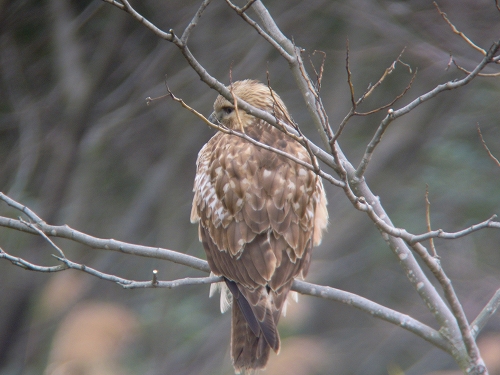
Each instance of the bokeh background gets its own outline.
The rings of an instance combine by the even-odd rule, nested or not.
[[[189,222],[196,154],[214,132],[169,98],[146,105],[145,98],[163,95],[165,75],[173,92],[199,111],[209,115],[216,94],[201,82],[173,45],[162,40],[119,9],[101,1],[29,0],[0,0],[0,190],[31,208],[50,224],[66,225],[95,236],[166,248],[204,258],[196,227]],[[51,274],[27,272],[4,261],[0,262],[0,375],[94,375],[233,374],[229,353],[230,314],[221,315],[217,298],[208,299],[208,286],[191,286],[178,289],[132,290],[74,271]],[[500,213],[500,171],[483,149],[475,127],[478,122],[491,151],[500,158],[500,78],[477,78],[466,87],[440,95],[392,124],[376,151],[366,177],[396,225],[414,233],[425,232],[425,187],[429,184],[432,226],[453,232]],[[280,28],[310,55],[315,49],[326,53],[322,93],[331,124],[336,128],[351,106],[345,71],[346,39],[350,41],[351,70],[357,98],[407,47],[401,59],[419,72],[410,92],[393,107],[398,108],[440,83],[465,76],[452,65],[447,69],[451,53],[460,65],[471,70],[483,57],[450,30],[430,1],[348,0],[265,1]],[[341,304],[301,295],[298,304],[293,303],[279,327],[283,342],[281,355],[272,356],[266,374],[312,375],[317,374],[456,374],[457,368],[450,356],[406,331]],[[308,281],[351,291],[436,326],[432,317],[407,281],[396,260],[367,216],[353,209],[341,190],[327,185],[331,223],[321,246],[315,250]],[[319,142],[285,61],[221,0],[213,0],[190,38],[190,49],[211,75],[228,84],[230,69],[234,80],[250,78],[266,81],[266,74],[308,137]],[[437,250],[471,321],[500,286],[500,231],[490,229],[453,241],[436,241]],[[68,241],[56,240],[70,259],[125,278],[148,281],[156,268],[162,280],[204,275],[200,272],[168,262],[91,249]],[[457,27],[484,49],[500,38],[500,14],[492,0],[442,0],[438,3]],[[139,12],[161,28],[182,33],[201,1],[133,1]],[[7,252],[46,266],[55,264],[49,247],[41,238],[0,228],[0,246]],[[384,114],[351,119],[339,142],[355,166]],[[407,67],[400,65],[359,109],[367,111],[392,100],[412,79]],[[500,373],[500,317],[492,318],[478,340],[492,375]],[[0,215],[16,217],[20,214],[1,204]],[[317,67],[322,58],[315,54],[312,58]]]

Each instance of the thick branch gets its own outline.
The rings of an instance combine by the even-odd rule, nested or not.
[[[329,299],[352,306],[375,317],[399,326],[421,337],[447,352],[450,353],[452,350],[451,344],[438,332],[432,328],[427,326],[407,315],[388,308],[358,295],[341,290],[326,286],[321,286],[298,280],[295,280],[292,287],[293,290],[303,294]]]

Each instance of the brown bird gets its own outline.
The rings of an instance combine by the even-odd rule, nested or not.
[[[266,367],[271,347],[277,354],[281,346],[277,326],[294,278],[306,276],[310,263],[312,247],[319,244],[328,220],[327,203],[321,179],[312,171],[286,157],[258,146],[240,137],[219,132],[202,148],[198,156],[191,221],[199,223],[199,236],[207,256],[208,262],[213,274],[224,277],[225,284],[232,295],[232,322],[231,355],[236,373],[247,372]],[[306,149],[292,138],[268,123],[241,110],[236,111],[233,104],[219,95],[214,104],[214,112],[210,118],[229,128],[239,130],[255,140],[285,152],[299,159],[311,164],[311,159]],[[277,94],[265,85],[253,80],[233,82],[232,89],[235,96],[285,122],[289,122],[290,117],[284,104]]]

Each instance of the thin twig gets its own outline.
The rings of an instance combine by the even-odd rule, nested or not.
[[[184,31],[180,39],[181,43],[184,45],[186,45],[191,32],[197,24],[201,17],[205,9],[209,4],[212,0],[204,0],[198,10],[189,24]]]
[[[267,32],[255,21],[244,12],[248,9],[247,6],[252,5],[257,1],[255,0],[251,1],[241,8],[233,4],[230,0],[226,0],[226,3],[241,17],[250,25],[256,30],[259,35],[260,35],[278,51],[287,61],[291,61],[293,58],[280,44],[277,40],[276,40]]]
[[[10,261],[14,265],[22,268],[27,270],[41,272],[47,272],[49,273],[63,271],[67,269],[66,265],[48,266],[44,266],[36,265],[21,258],[12,256],[7,253],[0,247],[0,259],[5,259]]]
[[[486,50],[478,46],[474,43],[463,33],[458,30],[451,22],[448,18],[446,14],[447,13],[442,12],[437,3],[434,1],[433,3],[439,13],[445,21],[451,28],[453,32],[454,33],[458,35],[468,44],[473,48],[478,51],[485,55],[487,54]]]
[[[392,64],[387,68],[386,69],[378,81],[368,89],[358,101],[356,104],[358,105],[365,99],[371,95],[377,87],[381,85],[385,78],[393,72],[396,67],[397,62],[399,62],[401,57],[404,53],[406,46],[401,52],[396,60],[394,60]]]
[[[426,217],[427,231],[430,232],[432,231],[430,217],[430,209],[429,192],[429,188],[427,184],[426,185],[425,195],[426,213]],[[434,241],[432,237],[429,240],[431,250],[434,257],[437,257],[437,253],[434,245]]]
[[[478,123],[476,124],[478,133],[482,144],[491,159],[500,167],[500,162],[491,152],[486,144],[486,143],[483,137]]]
[[[401,57],[405,49],[403,49],[397,59],[392,63],[390,67],[386,69],[381,77],[374,86],[369,85],[366,92],[356,101],[354,97],[354,88],[352,82],[352,75],[349,66],[349,45],[347,39],[346,65],[347,75],[347,79],[350,91],[352,105],[349,111],[340,124],[338,129],[333,138],[335,142],[341,134],[348,121],[354,116],[367,116],[381,111],[393,105],[409,91],[416,77],[418,70],[415,70],[409,83],[403,91],[403,92],[398,95],[390,102],[375,109],[365,112],[357,112],[357,108],[368,96],[372,94],[374,89],[380,85],[383,81],[395,68],[395,64],[399,62],[401,64],[408,67],[411,74],[412,70],[410,66],[407,64],[401,61]]]
[[[500,76],[500,72],[496,72],[498,73],[479,73],[478,76],[481,77],[491,78],[494,77],[498,77]],[[451,62],[456,66],[456,68],[463,72],[467,74],[470,74],[470,71],[466,69],[461,66],[452,58]]]
[[[365,112],[354,112],[354,115],[359,116],[367,116],[378,112],[392,106],[407,93],[410,89],[416,77],[418,70],[416,68],[409,83],[403,91],[398,95],[390,102],[376,109]]]
[[[233,100],[234,108],[240,131],[243,135],[245,133],[244,126],[243,126],[239,112],[238,106],[238,102],[236,97],[234,93],[234,91],[232,79],[232,68],[230,71],[230,90]]]
[[[326,54],[324,51],[314,50],[312,55],[314,55],[318,53],[322,54],[322,62],[319,69],[319,73],[316,69],[313,62],[312,61],[311,57],[309,55],[309,60],[313,70],[316,76],[316,91],[319,93],[321,89],[322,80],[324,71],[324,67],[326,59]]]
[[[66,268],[75,269],[107,281],[115,282],[127,289],[144,288],[167,288],[171,289],[182,286],[192,285],[209,284],[222,281],[222,277],[213,276],[197,278],[187,278],[170,281],[160,281],[153,279],[149,281],[136,281],[122,278],[115,275],[108,274],[82,264],[77,263],[65,258],[55,257],[65,264]]]
[[[350,57],[349,52],[350,51],[349,44],[349,39],[346,39],[346,65],[345,65],[347,73],[347,80],[350,92],[352,107],[355,109],[357,105],[355,98],[354,91],[354,87],[352,83],[352,75],[350,70],[349,57]]]
[[[49,243],[51,247],[55,249],[59,254],[61,257],[66,258],[66,257],[63,251],[49,238],[48,238],[46,234],[33,224],[26,221],[21,218],[19,218],[20,222],[37,232],[45,241]]]
[[[103,0],[103,1],[115,6],[124,11],[128,13],[134,18],[141,23],[147,28],[152,31],[158,36],[163,39],[169,41],[173,41],[174,37],[173,29],[168,32],[163,31],[156,26],[136,11],[130,4],[127,0],[120,0],[120,2],[115,0]]]
[[[493,214],[490,218],[480,223],[472,225],[471,226],[460,231],[454,232],[453,233],[445,232],[441,229],[432,231],[419,235],[410,235],[410,238],[408,238],[408,243],[412,244],[425,241],[432,238],[451,239],[455,239],[463,237],[469,234],[482,229],[489,228],[497,228],[500,223],[492,221],[498,216]]]

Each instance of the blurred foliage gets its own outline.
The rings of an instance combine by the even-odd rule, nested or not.
[[[159,39],[119,9],[99,1],[29,0],[0,2],[0,190],[30,207],[50,224],[67,224],[91,235],[168,248],[204,258],[196,227],[189,222],[196,154],[213,132],[171,100],[159,100],[146,107],[145,98],[165,94],[165,75],[173,92],[202,113],[209,114],[216,93],[206,88],[173,45]],[[84,374],[232,374],[229,356],[229,314],[220,315],[218,300],[208,300],[208,287],[188,287],[172,290],[124,290],[116,285],[74,272],[70,282],[61,275],[29,273],[0,261],[0,375],[41,374],[53,358],[64,321],[86,303],[103,301],[118,306],[137,320],[139,329],[127,332],[134,336],[112,365],[102,363]],[[464,88],[440,95],[391,125],[375,153],[366,177],[396,225],[415,233],[425,232],[425,185],[429,184],[432,226],[454,232],[500,212],[500,169],[488,158],[476,131],[477,122],[491,151],[500,157],[500,78],[478,78]],[[452,32],[429,1],[354,0],[350,1],[295,0],[264,2],[284,33],[310,54],[316,49],[327,53],[322,91],[331,124],[336,128],[351,107],[345,71],[346,39],[350,41],[350,65],[357,98],[406,48],[401,60],[419,71],[410,92],[393,107],[398,108],[442,82],[464,76],[453,65],[447,68],[451,53],[459,64],[471,70],[483,57]],[[420,374],[456,368],[451,358],[410,333],[338,303],[302,296],[279,325],[283,340],[282,354],[271,359],[267,374],[357,374],[374,375],[391,373]],[[354,210],[341,191],[327,185],[331,222],[325,240],[315,252],[308,280],[358,293],[435,326],[430,314],[411,287],[375,227],[364,214]],[[211,75],[228,84],[230,68],[234,80],[252,78],[266,81],[266,72],[307,136],[319,142],[285,61],[222,1],[213,1],[190,37],[190,49]],[[437,249],[471,320],[500,285],[500,232],[485,230],[456,241],[436,241]],[[122,277],[146,281],[157,268],[161,279],[201,276],[199,272],[166,262],[97,251],[66,241],[57,241],[71,259]],[[457,27],[486,50],[500,35],[499,15],[492,1],[443,0],[438,3]],[[201,1],[144,1],[132,3],[144,16],[164,30],[183,32]],[[39,238],[0,228],[0,246],[6,251],[40,264],[54,264],[50,248]],[[339,143],[355,165],[385,113],[351,119]],[[407,67],[400,64],[359,110],[369,110],[391,101],[412,79]],[[495,316],[488,325],[489,336],[500,331],[500,319]],[[2,204],[1,215],[18,215]]]

